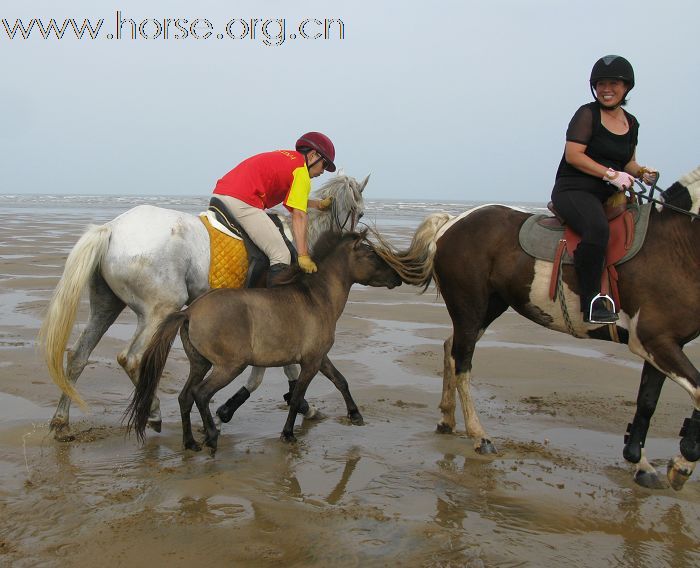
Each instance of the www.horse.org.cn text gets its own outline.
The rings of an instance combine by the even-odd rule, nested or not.
[[[83,40],[88,41],[101,39],[114,40],[240,40],[257,41],[267,46],[282,46],[286,41],[305,40],[345,40],[345,24],[341,18],[304,18],[295,23],[283,18],[232,18],[220,27],[206,18],[140,18],[128,17],[121,11],[117,9],[111,30],[104,17],[97,20],[69,18],[64,19],[20,18],[1,18],[0,39],[18,40]]]

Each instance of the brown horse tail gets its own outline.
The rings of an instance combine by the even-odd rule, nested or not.
[[[139,367],[138,378],[133,398],[125,412],[128,433],[133,428],[139,441],[143,442],[145,438],[145,430],[150,413],[151,405],[169,353],[175,338],[182,325],[190,318],[187,310],[182,311],[174,312],[167,316],[157,329],[145,351]]]
[[[428,216],[417,228],[409,248],[404,251],[399,251],[373,228],[371,233],[379,243],[374,247],[376,251],[399,275],[404,283],[423,287],[424,292],[434,278],[433,263],[436,250],[437,236],[440,229],[454,217],[446,213],[436,213]]]

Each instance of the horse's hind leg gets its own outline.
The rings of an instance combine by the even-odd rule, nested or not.
[[[194,402],[197,406],[203,423],[205,434],[204,444],[210,447],[213,453],[216,449],[219,432],[209,409],[209,403],[214,394],[234,380],[248,365],[244,363],[236,366],[218,367],[214,367],[210,375],[203,381],[198,384],[193,384],[190,388]]]
[[[70,382],[75,384],[88,362],[90,355],[104,334],[123,310],[125,305],[111,290],[100,275],[95,273],[90,280],[89,291],[90,313],[88,323],[74,344],[67,352],[66,358],[67,362],[66,373]],[[55,438],[60,441],[71,441],[74,437],[70,434],[69,419],[70,406],[71,400],[67,395],[62,394],[54,415],[50,423],[50,427],[54,432]]]
[[[644,446],[651,419],[654,413],[666,376],[645,360],[636,405],[637,409],[632,423],[628,425],[623,452],[623,457],[628,461],[636,465],[635,482],[642,486],[649,488],[662,488],[663,486],[654,467],[648,461],[644,450]]]
[[[443,347],[444,351],[444,358],[442,397],[439,405],[442,415],[441,419],[438,423],[437,430],[440,433],[452,433],[456,427],[455,411],[456,407],[456,380],[454,368],[454,361],[452,357],[452,350],[453,336],[450,336],[444,343]]]
[[[138,382],[139,368],[145,349],[162,321],[171,313],[178,310],[182,304],[170,303],[151,306],[146,309],[138,311],[132,306],[137,315],[137,328],[129,346],[118,355],[117,360],[129,377],[134,385]],[[157,432],[160,432],[162,424],[160,409],[160,400],[154,395],[147,424]]]
[[[336,387],[341,393],[344,399],[346,405],[348,417],[354,425],[364,425],[363,419],[355,402],[350,393],[347,381],[345,378],[325,355],[321,364],[320,370]],[[305,402],[303,397],[301,401]],[[301,406],[299,410],[301,411]]]
[[[190,364],[190,369],[188,378],[178,398],[180,409],[183,434],[183,448],[197,451],[201,450],[201,445],[195,441],[192,431],[191,420],[191,411],[194,401],[193,392],[193,388],[199,385],[211,367],[211,363],[194,349],[190,341],[187,333],[184,329],[181,333],[182,343]]]

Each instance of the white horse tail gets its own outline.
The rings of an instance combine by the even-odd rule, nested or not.
[[[43,351],[49,373],[55,383],[66,395],[85,408],[86,404],[66,375],[64,364],[64,354],[74,323],[82,292],[91,277],[99,267],[100,263],[106,252],[110,241],[111,226],[106,224],[101,226],[90,226],[73,248],[67,258],[63,273],[52,295],[45,318],[41,326],[37,340]]]
[[[453,217],[446,213],[436,213],[428,216],[416,230],[409,248],[403,252],[397,250],[375,230],[371,231],[379,243],[375,251],[389,264],[394,268],[405,283],[418,286],[422,286],[425,290],[434,278],[433,263],[440,231]]]

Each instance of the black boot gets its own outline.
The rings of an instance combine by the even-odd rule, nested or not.
[[[276,279],[278,275],[290,266],[285,264],[280,263],[276,263],[270,265],[268,269],[267,278],[267,288],[271,288],[276,286]]]
[[[612,323],[618,320],[617,314],[610,309],[608,298],[600,295],[600,286],[605,258],[605,249],[599,246],[581,242],[574,253],[574,264],[578,280],[581,305],[584,322],[605,324]]]
[[[242,387],[237,393],[217,409],[216,414],[223,423],[228,423],[237,409],[250,397],[250,393],[246,387]]]

